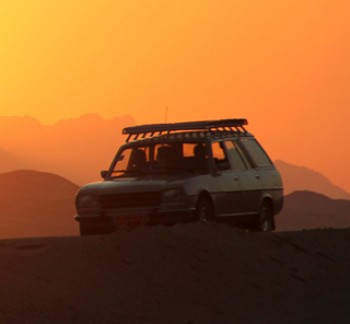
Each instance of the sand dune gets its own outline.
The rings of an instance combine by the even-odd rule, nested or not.
[[[0,181],[1,185],[0,196],[0,238],[24,237],[45,236],[58,236],[78,234],[78,227],[73,218],[75,211],[74,203],[75,195],[79,188],[78,186],[64,178],[54,174],[29,170],[20,170],[11,172],[0,174]]]
[[[264,234],[241,231],[224,225],[200,223],[170,227],[141,227],[129,232],[118,232],[109,236],[22,239],[0,241],[0,276],[2,283],[0,298],[0,322],[13,323],[177,323],[345,323],[350,321],[349,301],[350,293],[349,254],[350,230],[318,230],[297,232]]]
[[[306,229],[325,228],[343,228],[350,227],[350,200],[336,199],[332,199],[326,196],[312,192],[306,191],[297,191],[286,196],[284,206],[281,214],[276,217],[277,226],[277,230],[282,231],[289,231]]]

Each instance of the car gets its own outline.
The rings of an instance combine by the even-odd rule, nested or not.
[[[143,224],[149,225],[158,224],[171,225],[181,222],[223,222],[257,231],[268,232],[275,229],[275,216],[281,211],[283,204],[283,188],[280,174],[263,148],[252,134],[246,130],[247,119],[231,119],[155,124],[127,127],[122,130],[127,137],[126,141],[119,149],[108,170],[101,171],[102,181],[85,185],[77,193],[75,204],[77,212],[75,218],[79,225],[81,235],[106,234],[122,228],[131,228]]]

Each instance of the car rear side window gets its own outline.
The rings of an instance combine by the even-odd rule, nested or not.
[[[227,154],[233,170],[241,171],[246,169],[246,166],[242,158],[238,148],[235,142],[233,141],[225,141],[225,145],[227,150]]]
[[[245,148],[248,152],[254,163],[258,166],[268,166],[272,164],[271,160],[270,159],[260,145],[255,139],[243,138],[242,137],[241,142]]]

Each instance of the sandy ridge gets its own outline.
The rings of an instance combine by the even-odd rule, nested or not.
[[[104,322],[125,323],[264,323],[298,322],[321,323],[328,319],[340,323],[350,318],[347,306],[350,293],[350,277],[349,273],[350,257],[347,246],[350,242],[350,230],[319,230],[284,233],[263,234],[241,231],[224,225],[210,224],[176,225],[170,228],[160,226],[139,228],[129,232],[119,232],[109,236],[19,239],[0,241],[0,276],[2,283],[0,294],[0,321],[8,323],[37,323],[41,322],[90,323]]]

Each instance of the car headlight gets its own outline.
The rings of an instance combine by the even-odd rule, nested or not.
[[[184,203],[186,199],[186,196],[183,190],[179,188],[175,188],[173,189],[164,190],[163,193],[163,203]]]
[[[76,200],[76,204],[78,208],[89,208],[98,207],[99,204],[98,203],[97,197],[96,197],[92,195],[78,195],[77,199]]]

